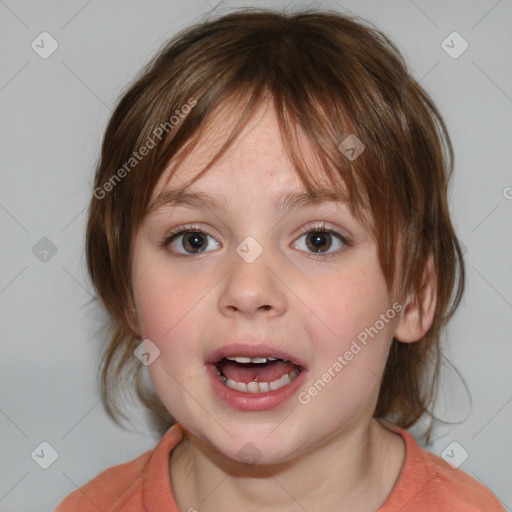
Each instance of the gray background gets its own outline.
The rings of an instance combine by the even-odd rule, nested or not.
[[[466,249],[468,288],[463,302],[444,339],[447,358],[455,364],[471,392],[472,404],[460,377],[454,371],[445,371],[447,394],[437,409],[443,418],[460,423],[439,426],[430,450],[439,455],[454,440],[469,454],[461,468],[491,488],[508,510],[512,510],[511,471],[512,381],[510,367],[512,348],[512,236],[512,71],[512,0],[435,1],[417,0],[310,2],[223,2],[220,6],[212,0],[164,1],[26,1],[0,0],[0,54],[1,164],[0,225],[2,230],[0,288],[2,337],[0,426],[2,455],[0,482],[0,511],[52,511],[62,498],[108,467],[130,460],[153,447],[157,441],[139,411],[133,408],[133,432],[122,431],[108,419],[101,405],[96,379],[102,336],[103,313],[90,303],[92,288],[86,275],[83,252],[86,209],[92,189],[92,177],[104,128],[120,92],[169,36],[212,9],[227,10],[243,5],[328,7],[362,16],[387,33],[402,51],[414,75],[434,98],[447,122],[455,148],[456,165],[450,200],[455,228]],[[469,43],[469,48],[456,59],[447,54],[440,43],[455,30]],[[42,469],[30,455],[45,440],[58,452],[58,457],[48,469]],[[30,45],[46,30],[60,46],[45,60]],[[58,252],[40,252],[49,246],[48,238]],[[453,42],[454,51],[461,48],[460,41]]]

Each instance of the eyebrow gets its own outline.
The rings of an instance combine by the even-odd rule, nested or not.
[[[180,206],[193,208],[195,207],[200,208],[205,206],[215,209],[222,209],[226,211],[230,211],[229,206],[230,201],[228,197],[224,195],[213,195],[203,192],[189,192],[182,190],[172,190],[166,192],[159,197],[150,208],[149,213],[152,213],[157,210],[167,208],[174,208]],[[347,204],[348,200],[332,190],[322,189],[317,191],[312,195],[305,192],[292,192],[279,197],[274,203],[273,207],[276,213],[284,213],[291,210],[329,203],[336,203]]]

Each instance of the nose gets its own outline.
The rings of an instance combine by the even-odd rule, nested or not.
[[[232,267],[226,277],[219,301],[219,309],[225,316],[242,315],[248,317],[264,312],[269,316],[275,317],[283,314],[286,306],[285,287],[278,277],[280,272],[276,260],[270,261],[265,250],[257,259],[249,263],[235,252],[232,259]]]

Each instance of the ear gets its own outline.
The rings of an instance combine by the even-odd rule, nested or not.
[[[425,268],[421,287],[418,291],[418,299],[411,293],[405,301],[398,326],[394,333],[394,337],[399,341],[406,343],[410,343],[418,341],[423,338],[431,326],[433,321],[437,300],[437,294],[436,277],[434,265],[433,256],[430,255]],[[420,304],[422,305],[423,311],[423,315],[420,319]]]

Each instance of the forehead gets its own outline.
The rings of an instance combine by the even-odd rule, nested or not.
[[[306,175],[309,188],[303,182],[290,159],[273,103],[267,100],[259,105],[244,127],[232,138],[242,114],[240,105],[228,103],[212,113],[197,136],[189,142],[188,153],[180,154],[181,149],[171,160],[154,187],[145,216],[153,214],[157,210],[163,214],[177,207],[204,209],[238,215],[241,210],[257,214],[268,212],[279,218],[292,211],[312,207],[332,212],[334,207],[348,221],[358,225],[371,234],[373,229],[373,217],[369,208],[362,204],[351,203],[351,194],[338,171],[334,171],[336,186],[331,182],[312,144],[299,126],[292,126],[292,145]],[[219,151],[226,145],[226,150],[217,158]]]
[[[265,100],[258,108],[247,124],[234,140],[229,142],[229,147],[206,171],[202,176],[198,176],[210,163],[232,134],[241,115],[240,107],[227,104],[211,116],[191,150],[182,160],[173,158],[160,177],[151,198],[155,203],[171,191],[184,189],[222,192],[226,185],[253,190],[263,185],[272,186],[275,191],[282,190],[288,193],[306,193],[306,189],[293,166],[283,142],[280,126],[272,103]],[[346,197],[345,191],[334,188],[318,161],[307,138],[298,130],[296,135],[301,154],[315,188],[319,189],[319,194],[342,198]],[[289,197],[288,201],[296,199]]]

